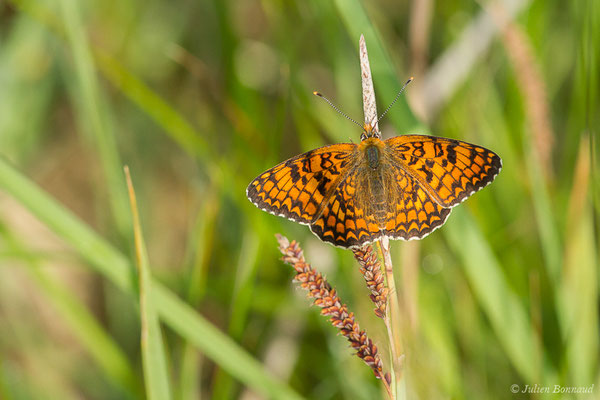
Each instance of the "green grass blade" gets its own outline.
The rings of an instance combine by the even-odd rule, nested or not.
[[[591,164],[588,135],[584,135],[581,140],[573,181],[568,210],[568,223],[566,227],[565,260],[557,296],[557,305],[559,320],[568,340],[566,344],[566,356],[569,373],[569,382],[579,385],[589,385],[593,382],[599,345],[598,316],[598,265],[596,256],[595,237],[593,222],[593,200],[590,192]]]
[[[582,213],[582,217],[572,234],[566,248],[565,272],[559,292],[558,306],[562,323],[568,340],[566,347],[567,364],[569,368],[569,382],[576,385],[589,386],[593,381],[598,357],[599,341],[600,333],[598,327],[598,267],[592,220],[592,211],[588,203]]]
[[[79,80],[80,97],[85,100],[82,110],[96,137],[103,160],[108,179],[113,178],[115,191],[119,191],[121,198],[118,210],[125,210],[128,219],[127,196],[125,191],[113,135],[109,133],[99,107],[101,100],[94,68],[98,68],[107,80],[120,90],[134,103],[150,116],[177,143],[190,154],[196,156],[201,160],[211,160],[214,155],[207,143],[189,121],[144,83],[124,67],[115,59],[101,50],[89,48],[84,38],[85,32],[75,8],[71,7],[69,0],[60,0],[63,10],[64,25],[60,24],[49,10],[27,0],[11,0],[15,5],[61,36],[65,35],[71,46]]]
[[[379,34],[368,18],[360,0],[336,0],[335,3],[353,43],[358,43],[359,35],[364,34],[367,46],[375,90],[379,98],[378,105],[378,113],[382,113],[395,97],[403,82],[407,80],[409,76],[398,77],[389,56],[381,42]],[[412,113],[404,96],[402,96],[394,106],[394,110],[385,117],[391,119],[396,127],[402,128],[402,131],[409,131],[423,126]]]
[[[77,218],[27,178],[10,165],[0,156],[0,187],[15,198],[45,224],[84,256],[86,260],[90,261],[96,270],[106,277],[121,289],[132,294],[137,291],[133,277],[134,271],[129,262],[124,256],[108,243],[102,239]]]
[[[5,243],[26,263],[31,267],[28,269],[29,275],[60,314],[73,334],[116,386],[122,389],[124,394],[129,398],[138,398],[141,394],[141,388],[132,366],[125,355],[114,341],[106,332],[91,313],[81,304],[79,300],[42,268],[42,258],[32,255],[23,243],[2,228],[1,232]]]
[[[171,400],[171,394],[168,370],[160,325],[154,302],[152,280],[147,253],[142,233],[135,194],[128,166],[125,170],[132,212],[136,255],[136,262],[138,273],[140,310],[141,318],[141,343],[143,371],[147,397],[151,400]]]
[[[230,337],[237,341],[242,341],[244,330],[247,325],[248,316],[255,286],[255,280],[259,257],[259,242],[254,232],[247,228],[242,236],[242,243],[236,271],[236,275],[232,303],[230,313],[230,322],[228,332]],[[218,374],[215,380],[213,395],[217,398],[229,398],[234,388],[230,375]]]
[[[508,284],[497,259],[492,252],[490,245],[486,242],[475,221],[464,207],[455,207],[449,222],[444,228],[444,232],[451,247],[459,257],[463,264],[466,275],[481,306],[487,315],[500,343],[504,346],[507,355],[526,382],[535,382],[540,372],[541,360],[537,351],[542,347],[533,335],[533,330],[525,308]]]
[[[546,268],[553,285],[557,286],[559,282],[561,273],[561,265],[563,257],[561,249],[561,241],[558,233],[557,224],[555,218],[556,213],[553,211],[551,198],[546,184],[540,168],[540,164],[533,155],[526,158],[529,175],[529,180],[532,187],[532,202],[535,214]]]
[[[132,102],[136,104],[154,120],[158,125],[162,127],[171,138],[190,154],[197,156],[202,160],[213,158],[208,145],[195,128],[163,99],[153,91],[143,82],[121,65],[118,61],[101,51],[96,51],[95,54],[98,65],[103,74],[113,85],[124,93]]]
[[[460,394],[465,389],[461,387],[459,352],[447,319],[445,307],[439,307],[443,297],[439,288],[426,282],[420,283],[421,287],[419,293],[422,312],[420,319],[421,329],[423,337],[427,340],[427,345],[437,357],[439,365],[440,380],[443,384],[448,395],[452,398],[460,398]],[[417,376],[413,378],[415,382],[427,382],[427,378],[421,376]],[[409,369],[409,374],[414,372]],[[420,372],[417,368],[416,373]]]
[[[108,80],[161,127],[169,137],[191,156],[204,165],[216,190],[223,190],[227,192],[232,192],[242,184],[240,175],[232,170],[231,163],[219,156],[217,152],[213,151],[207,142],[187,119],[164,99],[141,80],[131,73],[116,60],[100,51],[96,51],[95,55],[99,68]],[[239,202],[240,196],[233,196],[233,199]]]
[[[254,232],[247,228],[242,236],[242,244],[236,270],[237,272],[231,312],[231,321],[229,329],[229,334],[234,338],[238,340],[242,338],[244,329],[246,325],[251,302],[255,286],[255,279],[259,262],[259,242]]]
[[[100,158],[110,195],[109,199],[116,224],[121,235],[126,236],[124,232],[129,232],[131,224],[128,211],[124,180],[120,171],[121,163],[114,137],[108,128],[106,115],[101,114],[106,105],[102,101],[91,52],[86,41],[87,34],[83,28],[79,13],[79,2],[72,0],[58,0],[65,28],[66,37],[71,49],[75,70],[77,94],[78,99],[74,99],[74,103],[80,106],[82,118],[80,122],[83,127],[89,127],[93,136]]]
[[[179,304],[179,299],[171,292],[162,287],[155,287],[155,301],[161,305],[161,318],[176,331],[189,340],[223,368],[237,378],[255,388],[260,388],[260,392],[272,398],[283,399],[300,399],[303,398],[266,374],[261,364],[247,353],[237,346],[231,339],[205,320],[200,318],[192,318],[196,314],[194,310],[186,304]]]
[[[89,352],[95,361],[115,384],[125,390],[129,397],[136,398],[140,396],[141,392],[138,380],[127,358],[87,309],[81,305],[77,299],[63,287],[56,283],[40,269],[33,267],[31,271],[31,275],[46,294],[52,303],[61,314],[76,337]]]
[[[132,273],[133,268],[128,259],[100,237],[71,213],[8,164],[0,157],[0,187],[15,198],[25,207],[70,245],[99,272],[120,288],[132,295],[137,291]],[[154,302],[160,318],[182,337],[194,344],[197,348],[239,380],[260,393],[279,399],[300,399],[302,398],[286,385],[271,376],[260,363],[234,342],[157,281],[152,284]]]
[[[194,347],[187,342],[182,350],[181,361],[179,364],[180,371],[178,382],[176,389],[177,391],[174,397],[178,400],[184,400],[192,398],[201,392],[201,383],[197,376],[201,376],[202,370],[202,359]]]

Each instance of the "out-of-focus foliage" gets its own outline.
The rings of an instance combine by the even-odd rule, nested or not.
[[[404,319],[407,381],[413,398],[493,399],[504,398],[595,398],[600,394],[598,296],[599,171],[598,166],[600,6],[593,1],[363,1],[142,1],[10,0],[0,2],[0,377],[0,399],[117,399],[146,397],[140,340],[141,324],[132,219],[122,167],[129,164],[135,188],[153,288],[149,296],[162,327],[163,349],[154,341],[155,372],[166,374],[173,399],[248,399],[255,398],[372,399],[382,395],[380,384],[290,281],[293,272],[280,262],[274,234],[280,232],[303,243],[306,259],[326,275],[372,337],[384,348],[385,334],[351,253],[319,242],[307,228],[257,210],[245,197],[245,186],[262,171],[291,156],[325,144],[359,139],[360,131],[311,93],[318,89],[357,121],[362,119],[358,37],[365,33],[381,113],[407,78],[416,77],[403,98],[380,124],[385,137],[405,133],[428,133],[474,142],[496,151],[505,165],[494,183],[454,210],[445,226],[422,241],[392,244]],[[542,388],[595,386],[593,394],[511,393],[511,384],[524,391]]]

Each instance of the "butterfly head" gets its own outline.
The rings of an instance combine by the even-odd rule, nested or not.
[[[381,135],[377,127],[378,123],[387,113],[396,102],[399,98],[401,94],[409,83],[415,78],[412,77],[407,80],[398,93],[394,99],[384,112],[377,119],[373,119],[373,121],[364,123],[363,132],[361,135],[361,142],[369,138],[375,138],[380,139]]]
[[[363,131],[361,135],[361,141],[374,137],[379,139],[380,138],[380,134],[378,130],[370,123],[365,123],[363,127]]]

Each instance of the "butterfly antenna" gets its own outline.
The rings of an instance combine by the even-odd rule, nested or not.
[[[409,77],[411,78],[407,80],[398,93],[395,98],[392,102],[387,108],[381,115],[377,120],[377,123],[382,119],[395,103],[399,98],[402,93],[408,84],[413,81],[414,77]]]
[[[313,94],[323,99],[335,110],[346,118],[354,123],[360,127],[363,128],[363,126],[343,112],[337,107],[328,99],[323,95],[320,92],[314,91]]]

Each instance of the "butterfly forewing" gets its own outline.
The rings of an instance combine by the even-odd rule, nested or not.
[[[456,140],[431,136],[419,135],[403,135],[388,139],[384,142],[392,149],[400,166],[417,179],[437,203],[444,207],[452,207],[463,201],[475,192],[489,184],[501,170],[501,159],[495,153],[480,146]]]
[[[322,210],[322,206],[336,186],[349,161],[357,145],[346,143],[323,147],[304,153],[285,161],[261,174],[249,184],[246,194],[249,199],[260,208],[273,214],[283,216],[294,221],[306,224],[311,224]]]

